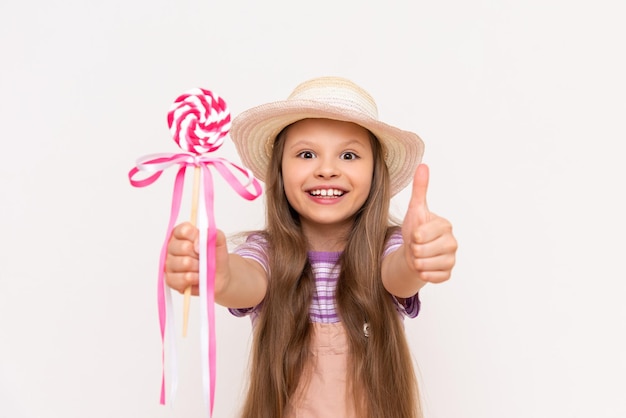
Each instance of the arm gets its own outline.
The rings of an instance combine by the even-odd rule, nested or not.
[[[267,279],[265,271],[259,263],[228,252],[226,239],[222,231],[218,231],[216,245],[215,300],[221,305],[234,308],[248,307],[255,306],[263,300],[267,287]],[[198,295],[199,267],[199,257],[197,249],[198,241],[198,230],[191,223],[182,223],[174,228],[168,244],[167,256],[165,265],[166,285],[182,293],[191,285],[193,295]]]
[[[228,261],[230,273],[230,277],[222,281],[223,285],[219,292],[216,286],[215,301],[221,305],[230,308],[245,308],[257,306],[264,298],[267,290],[267,276],[265,271],[258,262],[240,256],[236,254],[228,254]],[[217,283],[217,274],[216,276],[216,285]]]
[[[428,167],[422,164],[417,168],[413,182],[413,189],[409,207],[402,226],[402,233],[404,242],[397,250],[390,254],[383,260],[381,273],[384,287],[393,295],[399,298],[406,298],[415,295],[427,282],[438,283],[448,280],[455,262],[455,255],[457,248],[457,242],[452,233],[452,227],[449,221],[429,211],[426,204],[426,194],[429,176]]]

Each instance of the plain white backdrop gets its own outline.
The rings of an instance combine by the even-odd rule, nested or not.
[[[375,96],[382,120],[420,134],[427,145],[424,160],[431,166],[429,207],[453,222],[460,247],[452,280],[423,289],[421,315],[405,325],[419,369],[427,418],[532,418],[575,417],[622,418],[626,415],[626,313],[624,153],[626,104],[625,16],[617,1],[511,0],[405,2],[333,1],[301,2],[287,1],[113,0],[105,2],[1,0],[0,15],[0,417],[13,418],[205,417],[200,368],[198,301],[193,302],[189,337],[176,336],[180,368],[179,396],[172,407],[158,405],[161,348],[156,307],[156,276],[159,250],[165,236],[174,171],[167,172],[152,187],[132,188],[126,176],[138,157],[149,153],[178,151],[167,130],[166,113],[176,96],[193,87],[209,88],[227,99],[233,115],[261,103],[285,98],[300,81],[325,74],[349,77]],[[233,418],[240,403],[250,344],[250,323],[218,309],[218,379],[215,417]],[[216,219],[227,234],[263,226],[263,199],[249,204],[217,179]],[[407,189],[393,200],[394,212],[401,217],[409,198]],[[217,152],[223,157],[240,162],[229,141]],[[181,296],[174,295],[179,330]]]

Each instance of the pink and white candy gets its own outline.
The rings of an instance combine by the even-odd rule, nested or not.
[[[222,145],[224,138],[229,132],[231,125],[231,117],[226,103],[222,98],[208,90],[200,88],[195,88],[179,96],[171,107],[168,113],[168,124],[174,140],[180,148],[186,151],[201,154],[214,151]]]

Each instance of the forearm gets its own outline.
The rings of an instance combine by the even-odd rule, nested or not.
[[[408,298],[414,296],[427,283],[419,278],[419,272],[410,266],[405,256],[404,243],[401,247],[384,258],[381,271],[383,285],[387,291],[398,298]]]
[[[244,258],[236,254],[229,254],[229,276],[220,289],[216,288],[215,297],[216,303],[229,308],[247,308],[256,306],[264,299],[267,288],[267,279],[266,274],[262,267],[256,262],[252,260]]]

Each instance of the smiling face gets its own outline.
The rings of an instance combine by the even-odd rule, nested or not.
[[[367,199],[371,188],[374,165],[374,159],[369,131],[353,123],[324,119],[305,119],[295,123],[288,128],[282,158],[282,175],[285,194],[290,204],[299,215],[303,230],[310,240],[312,236],[343,237],[352,224],[355,215]]]

